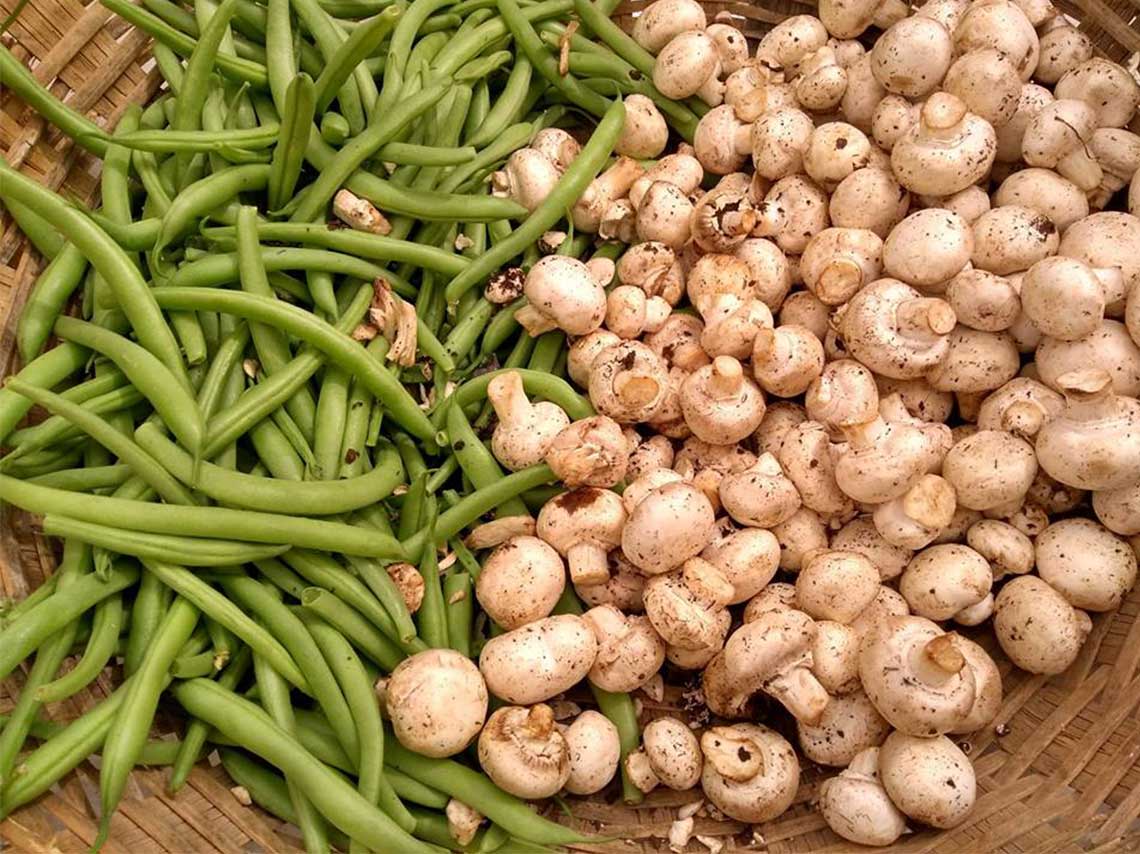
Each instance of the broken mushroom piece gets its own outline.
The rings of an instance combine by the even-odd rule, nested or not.
[[[751,823],[767,821],[785,812],[793,801],[799,784],[800,770],[794,749],[784,738],[774,731],[760,724],[741,724],[713,727],[701,735],[700,748],[705,760],[700,780],[705,794],[717,809],[735,820]]]
[[[566,784],[571,772],[570,750],[565,738],[555,725],[554,715],[550,707],[541,703],[528,708],[517,706],[506,706],[496,710],[489,718],[478,740],[478,755],[480,766],[496,785],[508,793],[524,799],[546,798],[555,794]]]
[[[585,418],[563,427],[546,447],[545,460],[558,479],[567,487],[572,489],[580,486],[611,487],[625,479],[629,457],[629,449],[620,425],[608,416],[601,415]]]
[[[880,715],[864,692],[858,688],[852,692],[832,697],[819,723],[813,726],[797,721],[796,726],[799,743],[804,755],[812,761],[825,766],[843,767],[854,761],[858,754],[868,749],[880,746],[891,731],[891,725]]]
[[[813,725],[819,721],[829,701],[828,693],[810,670],[816,625],[805,612],[788,608],[781,608],[762,613],[743,625],[729,636],[724,649],[725,670],[736,695],[747,695],[761,690],[777,699],[798,719]]]
[[[1054,522],[1036,538],[1036,563],[1039,576],[1073,606],[1087,611],[1100,612],[1116,609],[1135,584],[1137,575],[1137,558],[1127,543],[1093,520],[1074,518]]]
[[[604,605],[587,610],[583,615],[598,640],[598,655],[586,678],[605,691],[625,693],[634,691],[655,675],[664,662],[666,644],[656,632],[647,617],[626,615],[612,605]]]
[[[545,401],[533,403],[528,399],[521,375],[515,371],[508,371],[493,377],[487,388],[487,396],[495,410],[498,422],[492,435],[491,448],[496,458],[508,469],[515,471],[534,465],[542,460],[558,433],[570,423],[570,419],[557,404]]]
[[[647,582],[643,597],[647,615],[657,633],[672,647],[684,650],[718,650],[727,622],[725,608],[734,595],[733,585],[715,566],[701,558],[696,557],[688,559],[680,571],[655,575]]]
[[[869,747],[853,757],[847,767],[836,776],[825,780],[820,788],[819,799],[820,812],[831,830],[846,840],[862,845],[885,846],[894,843],[906,830],[906,817],[892,802],[879,778],[878,763],[879,747]]]
[[[482,729],[487,716],[488,689],[480,672],[468,657],[452,650],[433,649],[417,653],[403,660],[393,671],[387,682],[384,700],[388,717],[400,744],[424,756],[439,758],[451,756],[464,750]]]
[[[474,838],[485,817],[475,809],[452,797],[448,802],[445,809],[449,833],[454,840],[462,846],[468,845]]]
[[[528,704],[544,701],[564,691],[585,678],[597,655],[597,643],[590,625],[577,615],[558,615],[542,619],[488,640],[479,656],[479,668],[491,692],[509,703]]]
[[[620,496],[608,490],[591,487],[582,487],[556,496],[545,503],[539,513],[536,528],[537,535],[567,557],[572,583],[586,585],[603,583],[609,578],[608,551],[619,544],[626,521],[626,513]]]
[[[1014,579],[1003,586],[995,601],[993,628],[1001,648],[1014,664],[1030,673],[1053,674],[1064,672],[1075,660],[1093,626],[1088,614],[1075,608],[1059,593],[1047,583],[1036,576],[1026,575]]]
[[[974,769],[969,759],[953,741],[944,736],[932,738],[917,737],[901,732],[890,734],[879,749],[879,777],[890,799],[900,811],[913,820],[938,828],[952,828],[962,823],[973,807],[976,796],[976,779]]]
[[[954,730],[969,713],[975,700],[976,688],[973,672],[956,646],[956,636],[944,633],[933,621],[917,616],[901,616],[884,619],[866,638],[860,654],[860,674],[864,689],[881,714],[899,731],[913,735],[929,737]]]
[[[509,631],[544,618],[551,613],[565,587],[566,574],[562,559],[555,549],[539,538],[532,536],[514,536],[498,546],[484,561],[482,571],[476,580],[475,593],[481,607],[496,624]]]
[[[621,748],[619,736],[616,726],[602,714],[593,710],[582,711],[568,726],[560,730],[568,746],[570,761],[570,773],[564,785],[566,791],[579,795],[593,794],[606,787],[614,777],[620,764]]]

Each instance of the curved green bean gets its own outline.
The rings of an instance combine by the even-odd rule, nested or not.
[[[268,183],[268,204],[270,210],[280,209],[293,195],[303,164],[305,149],[312,126],[315,108],[316,89],[311,78],[302,72],[289,82],[282,107],[282,124],[277,144],[274,151]]]
[[[52,331],[55,321],[63,312],[68,302],[83,279],[88,267],[88,262],[82,251],[73,244],[67,242],[37,278],[17,321],[17,345],[22,359],[27,363],[40,355]]]
[[[122,595],[117,594],[103,600],[95,606],[91,632],[81,659],[71,670],[52,681],[42,685],[35,692],[36,699],[43,703],[59,702],[70,697],[96,679],[114,655],[124,623],[124,609]]]
[[[317,587],[308,587],[301,594],[302,615],[315,615],[333,626],[351,641],[353,645],[377,664],[386,672],[391,672],[404,659],[404,654],[392,641],[366,621],[359,613],[328,591]]]

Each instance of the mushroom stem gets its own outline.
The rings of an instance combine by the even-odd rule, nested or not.
[[[888,429],[887,423],[881,417],[875,417],[869,421],[856,424],[841,424],[843,434],[851,448],[857,450],[864,450],[874,447]]]
[[[851,259],[837,258],[827,264],[819,276],[815,289],[818,298],[829,305],[841,304],[851,297],[864,283],[863,269]]]
[[[795,667],[782,674],[778,675],[763,684],[763,690],[781,702],[793,715],[797,720],[809,725],[814,725],[818,723],[830,699],[828,693],[809,670],[804,667]]]
[[[743,368],[738,360],[729,356],[718,356],[713,363],[713,369],[709,381],[709,389],[710,397],[720,400],[730,399],[738,395],[743,384]]]
[[[934,638],[923,647],[924,658],[936,667],[943,679],[961,671],[966,664],[965,658],[955,645],[951,634],[944,634]]]
[[[535,337],[558,328],[555,322],[530,305],[526,305],[516,311],[515,318],[531,337]]]
[[[538,703],[529,709],[524,727],[526,734],[531,737],[542,740],[546,739],[554,729],[555,723],[554,713],[551,707],[544,703]]]
[[[533,406],[527,397],[521,376],[515,370],[499,375],[492,379],[487,388],[487,395],[500,422],[508,424],[516,424],[525,421],[532,412]]]
[[[917,339],[927,339],[946,334],[953,330],[957,321],[956,316],[950,305],[941,299],[931,298],[918,298],[905,301],[899,304],[896,315],[899,332],[906,338]]]
[[[939,92],[932,95],[923,106],[920,119],[927,136],[936,139],[952,140],[957,136],[959,127],[967,112],[967,106],[962,100],[951,94],[943,92]]]
[[[576,585],[592,585],[605,583],[609,579],[608,558],[606,549],[594,543],[586,542],[581,542],[570,547],[566,553],[569,565],[571,580]]]

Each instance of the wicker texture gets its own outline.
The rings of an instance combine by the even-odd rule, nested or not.
[[[1117,613],[1096,615],[1094,631],[1075,666],[1051,681],[1017,671],[994,649],[1005,679],[1005,700],[995,725],[964,740],[979,775],[979,799],[966,824],[949,832],[908,835],[890,850],[900,852],[1140,852],[1140,594],[1135,588]],[[112,127],[127,103],[148,101],[162,81],[148,52],[149,39],[93,2],[85,7],[80,0],[32,0],[4,38],[6,45],[61,97],[105,127]],[[107,854],[157,852],[299,851],[296,830],[237,800],[222,769],[202,764],[176,797],[164,793],[165,771],[138,770],[113,822]],[[97,768],[86,763],[55,792],[0,823],[0,847],[29,852],[83,852],[95,838],[98,810]],[[98,193],[98,162],[44,124],[16,98],[0,101],[0,150],[8,161],[51,188],[87,201]],[[825,774],[808,767],[794,808],[773,822],[755,828],[698,816],[695,834],[721,838],[725,851],[838,852],[858,848],[837,839],[810,805]],[[575,803],[576,824],[620,840],[582,850],[618,852],[661,851],[678,807],[695,799],[693,793],[658,792],[637,808],[596,800]],[[20,598],[39,585],[55,566],[55,555],[31,518],[0,509],[0,595]],[[42,263],[40,257],[26,248],[9,217],[0,223],[0,377],[15,371],[14,320]],[[1140,50],[1140,0],[1065,0],[1060,5],[1077,19],[1102,53],[1119,62]],[[725,10],[746,33],[755,37],[786,16],[810,11],[812,4],[789,0],[766,0],[762,3],[705,3],[710,17]],[[118,677],[109,669],[94,685],[46,711],[54,719],[69,720],[105,697]],[[646,718],[682,708],[680,689],[671,688],[662,703],[644,702]],[[24,675],[20,671],[0,684],[0,713],[13,706]],[[619,7],[617,18],[627,29],[633,14],[650,0],[634,0]],[[7,16],[16,0],[0,0],[0,19]],[[694,839],[687,851],[709,850]]]

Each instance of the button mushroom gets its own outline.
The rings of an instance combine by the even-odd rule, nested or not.
[[[726,577],[712,564],[700,558],[689,558],[680,571],[653,576],[647,583],[643,597],[647,616],[656,632],[672,647],[688,650],[718,649],[728,621],[726,607],[734,594],[733,587]]]
[[[483,569],[476,581],[476,596],[481,607],[495,623],[508,631],[549,616],[565,587],[565,567],[557,551],[541,539],[531,536],[515,536],[500,545],[484,560]]]
[[[558,479],[571,489],[580,486],[611,487],[625,478],[629,459],[629,450],[620,425],[608,416],[593,416],[564,426],[546,447],[545,459]]]
[[[966,103],[950,93],[936,92],[923,104],[918,123],[909,128],[891,151],[891,165],[899,182],[911,192],[933,195],[946,195],[957,192],[977,182],[987,174],[996,157],[996,133],[986,120],[969,112]]]
[[[726,511],[739,523],[760,528],[770,528],[789,518],[801,505],[800,495],[794,484],[784,473],[777,459],[771,453],[763,453],[751,467],[739,472],[725,475],[719,482],[719,497]]]
[[[1003,651],[1019,667],[1032,673],[1054,674],[1063,672],[1075,661],[1092,627],[1091,619],[1084,611],[1076,609],[1059,593],[1042,579],[1027,575],[1012,580],[1003,587],[996,597],[993,621],[994,632]]]
[[[691,729],[678,719],[671,717],[662,717],[648,723],[642,731],[643,747],[627,757],[627,768],[636,785],[643,791],[649,792],[659,784],[678,791],[690,789],[701,779],[702,763],[701,747]]]
[[[954,329],[956,318],[950,306],[942,300],[922,297],[920,293],[902,282],[894,279],[881,279],[860,290],[843,309],[837,326],[853,356],[873,371],[897,379],[913,378],[924,373],[942,361],[949,349],[948,333]]]
[[[621,748],[617,727],[607,718],[595,710],[586,710],[581,713],[561,732],[568,746],[570,761],[570,773],[564,785],[566,791],[579,795],[588,795],[600,791],[611,781],[616,773],[620,762]]]
[[[429,757],[446,757],[462,752],[482,729],[487,715],[488,689],[478,669],[467,657],[451,650],[433,649],[414,654],[397,665],[387,682],[384,700],[388,717],[399,742],[411,750]]]
[[[568,417],[557,404],[544,401],[533,404],[527,397],[521,376],[513,370],[493,377],[487,389],[487,395],[495,409],[498,423],[492,435],[492,453],[508,470],[517,471],[540,462],[558,433],[571,422]]]
[[[1134,586],[1137,574],[1137,558],[1128,544],[1091,519],[1074,519],[1060,520],[1046,528],[1036,539],[1036,562],[1039,576],[1076,608],[1097,612],[1112,610],[1119,607],[1124,597]]]
[[[970,713],[976,696],[976,686],[973,672],[956,646],[956,636],[944,633],[934,622],[919,616],[901,616],[884,619],[866,639],[860,654],[860,674],[864,689],[881,714],[898,730],[913,735],[928,737],[951,731]]]
[[[813,726],[797,721],[797,734],[802,751],[807,758],[818,764],[835,767],[843,767],[854,761],[858,754],[868,749],[880,746],[891,731],[891,726],[878,712],[862,690],[858,689],[845,695],[833,696],[819,723]]]
[[[686,422],[697,437],[714,444],[730,444],[740,441],[752,433],[763,419],[765,406],[762,393],[750,379],[744,375],[740,362],[730,356],[718,356],[711,365],[695,370],[683,383],[680,393],[681,408]]]
[[[589,396],[596,409],[620,423],[634,423],[648,419],[660,405],[665,396],[668,384],[666,367],[660,358],[648,346],[637,341],[625,341],[604,350],[595,357],[590,367],[589,378]]]
[[[583,487],[559,495],[547,501],[538,514],[536,534],[565,556],[569,565],[571,578],[574,583],[586,585],[604,582],[609,576],[607,565],[607,552],[619,543],[626,520],[626,513],[620,497],[612,491],[591,487]]]
[[[923,476],[905,493],[877,506],[873,514],[874,525],[884,540],[892,545],[911,550],[921,549],[932,543],[951,522],[956,508],[956,494],[949,482],[939,476],[927,474]]]
[[[780,552],[778,540],[770,531],[757,528],[746,528],[729,534],[709,544],[701,553],[701,557],[719,570],[733,587],[733,594],[729,604],[736,604],[748,600],[769,582],[778,568]]]
[[[552,255],[538,259],[527,275],[524,288],[529,304],[516,312],[516,318],[533,336],[557,328],[573,335],[584,335],[598,328],[604,320],[606,309],[606,295],[602,285],[598,282],[584,263],[572,257]]]
[[[875,598],[879,587],[879,573],[868,559],[860,553],[836,551],[820,551],[807,556],[795,582],[798,607],[816,619],[849,623]]]
[[[989,595],[993,576],[988,561],[973,549],[957,544],[939,544],[923,550],[915,556],[900,579],[899,589],[913,613],[931,620],[943,621],[953,618],[961,611],[979,603]]]
[[[820,788],[819,799],[820,812],[829,827],[842,838],[861,845],[886,846],[896,841],[906,831],[906,817],[892,802],[879,778],[878,761],[879,747],[869,747],[856,755],[847,767],[836,776],[825,780]]]
[[[942,289],[938,287],[948,282],[963,270],[969,262],[974,248],[974,238],[969,223],[958,214],[938,208],[929,208],[911,213],[891,230],[883,246],[883,266],[888,274],[926,292],[935,293]]]
[[[791,805],[799,785],[800,769],[793,747],[777,732],[757,724],[737,724],[727,727],[713,727],[702,734],[700,745],[705,760],[700,780],[705,794],[717,809],[736,820],[751,823],[767,821],[781,814]]]
[[[659,637],[647,617],[626,615],[612,605],[604,605],[587,610],[583,617],[593,630],[598,642],[598,655],[588,674],[589,681],[606,691],[625,693],[635,690],[657,673],[665,659],[665,642]]]
[[[951,35],[945,26],[933,18],[914,16],[898,21],[880,35],[870,53],[872,70],[877,81],[889,92],[911,99],[922,98],[937,88],[951,65],[953,50]]]
[[[509,703],[528,704],[544,701],[566,690],[583,679],[593,665],[597,652],[597,644],[593,631],[582,618],[574,615],[559,615],[542,619],[488,640],[479,656],[479,668],[491,692]]]
[[[1026,494],[1037,472],[1037,458],[1032,447],[1025,441],[1003,431],[981,430],[959,441],[950,450],[943,463],[943,476],[955,489],[958,504],[970,509],[985,511],[1005,505],[1020,503]]]
[[[883,786],[892,802],[911,819],[938,828],[950,828],[962,824],[973,807],[976,795],[976,779],[974,769],[967,756],[948,737],[922,738],[896,731],[890,735],[879,749],[879,775]]]
[[[530,707],[506,706],[494,711],[478,739],[478,756],[481,767],[497,786],[510,794],[526,799],[547,798],[557,793],[569,779],[571,772],[570,748],[563,734],[556,728],[552,709],[543,703]]]

